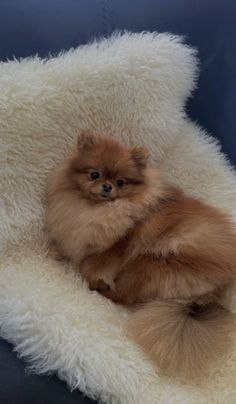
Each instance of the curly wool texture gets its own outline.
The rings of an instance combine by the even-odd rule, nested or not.
[[[17,352],[27,360],[35,371],[42,374],[54,372],[72,388],[78,388],[90,396],[106,403],[138,404],[169,403],[235,403],[236,348],[227,359],[212,368],[209,380],[203,385],[193,386],[161,376],[139,349],[124,335],[123,326],[128,319],[129,314],[93,292],[88,291],[87,287],[66,263],[58,263],[46,257],[47,240],[44,230],[44,195],[46,178],[51,169],[66,157],[75,143],[78,129],[88,127],[115,137],[129,144],[142,143],[150,149],[153,164],[158,164],[170,181],[180,186],[187,192],[222,208],[236,219],[236,181],[234,172],[222,154],[217,143],[201,129],[187,119],[184,110],[184,106],[193,89],[197,71],[195,51],[183,44],[179,38],[166,34],[131,34],[127,33],[73,50],[46,61],[36,58],[0,64],[0,248],[1,252],[0,271],[0,335],[13,343]],[[236,301],[233,297],[232,308],[236,307]]]

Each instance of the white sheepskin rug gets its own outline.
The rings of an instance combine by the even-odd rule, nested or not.
[[[194,87],[197,73],[195,52],[181,43],[181,39],[165,34],[131,34],[127,33],[65,53],[49,60],[43,60],[36,58],[0,64],[0,243],[1,251],[0,274],[0,335],[13,343],[18,354],[26,359],[36,373],[55,373],[73,389],[78,388],[89,396],[106,403],[138,404],[171,403],[187,404],[222,403],[232,404],[236,402],[236,344],[230,355],[214,365],[207,381],[197,385],[163,377],[136,346],[125,336],[123,327],[129,316],[124,309],[119,308],[97,294],[88,290],[87,286],[68,264],[55,262],[46,257],[47,239],[44,229],[45,200],[44,195],[46,178],[51,169],[66,157],[75,143],[78,128],[89,127],[120,139],[129,144],[142,143],[151,150],[152,162],[162,168],[169,180],[181,186],[185,191],[227,211],[236,219],[236,176],[215,141],[186,117],[184,106]],[[236,309],[236,299],[232,298],[231,306]]]

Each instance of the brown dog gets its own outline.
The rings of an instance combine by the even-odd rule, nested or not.
[[[120,304],[128,305],[141,304],[131,320],[129,328],[132,335],[150,357],[170,373],[191,373],[202,372],[206,367],[206,363],[223,352],[228,346],[233,316],[220,305],[221,297],[225,287],[231,282],[235,274],[236,250],[236,236],[231,222],[227,216],[220,211],[184,194],[181,190],[167,184],[162,180],[158,171],[147,168],[147,151],[139,146],[128,148],[109,138],[100,137],[86,131],[79,137],[77,150],[63,165],[52,174],[48,187],[48,200],[47,223],[51,240],[62,255],[66,256],[80,266],[80,271],[93,289],[99,289],[102,294]]]

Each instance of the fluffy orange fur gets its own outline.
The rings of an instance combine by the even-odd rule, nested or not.
[[[60,256],[68,257],[79,266],[81,273],[89,282],[91,289],[97,289],[103,295],[117,303],[125,305],[134,305],[136,310],[129,323],[129,333],[152,359],[163,369],[172,374],[192,374],[204,371],[210,359],[214,359],[228,349],[234,316],[222,307],[222,296],[227,286],[235,276],[236,248],[236,235],[232,222],[223,212],[200,201],[185,195],[181,190],[165,183],[157,170],[147,168],[147,151],[140,146],[128,148],[114,140],[85,131],[79,136],[77,148],[72,156],[52,174],[48,184],[48,193],[47,225],[53,249]]]

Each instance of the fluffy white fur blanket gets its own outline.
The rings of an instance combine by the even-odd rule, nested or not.
[[[90,127],[119,138],[128,143],[143,143],[151,150],[153,162],[161,167],[171,181],[183,187],[186,192],[198,196],[230,213],[236,218],[236,184],[235,175],[214,140],[185,116],[184,106],[193,89],[197,70],[195,52],[172,35],[142,34],[127,34],[82,47],[46,61],[37,58],[1,63],[0,68],[0,242],[1,251],[0,274],[0,335],[13,343],[17,352],[29,361],[37,373],[54,372],[72,388],[78,388],[90,396],[108,403],[136,404],[173,403],[236,403],[236,350],[225,360],[215,366],[208,381],[204,385],[192,386],[180,381],[163,378],[137,347],[124,336],[123,323],[128,320],[128,314],[97,294],[88,291],[87,287],[68,265],[46,258],[47,239],[44,230],[44,194],[46,177],[52,168],[67,155],[74,143],[78,128]],[[236,307],[236,300],[231,307]]]

